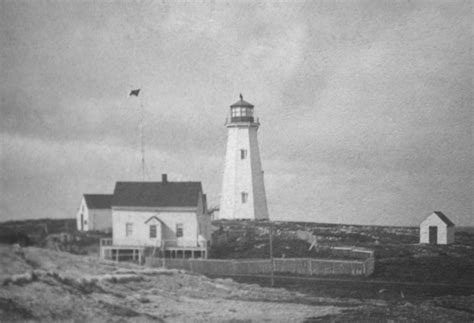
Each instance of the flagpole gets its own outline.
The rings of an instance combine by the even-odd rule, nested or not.
[[[144,138],[143,128],[144,126],[144,110],[142,97],[140,97],[140,134],[141,152],[142,180],[145,181],[145,157]]]
[[[135,96],[138,98],[140,107],[139,118],[139,132],[140,140],[141,164],[142,180],[145,181],[145,153],[144,132],[144,109],[142,96],[139,95],[141,89],[139,88],[140,89],[135,89],[130,92],[128,96]]]

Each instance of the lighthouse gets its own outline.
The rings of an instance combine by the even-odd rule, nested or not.
[[[243,100],[242,94],[240,100],[230,106],[230,122],[226,122],[226,126],[228,130],[227,144],[223,177],[222,192],[221,191],[219,219],[269,219],[265,189],[264,184],[264,174],[262,168],[258,146],[257,133],[260,123],[254,119],[254,105]]]

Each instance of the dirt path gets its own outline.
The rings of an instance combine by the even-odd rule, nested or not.
[[[413,286],[422,286],[439,287],[466,288],[474,291],[474,285],[462,284],[443,283],[421,282],[399,281],[378,280],[362,279],[339,278],[317,277],[308,276],[308,277],[297,276],[281,275],[274,275],[274,278],[280,280],[287,280],[310,281],[318,281],[341,282],[355,283],[368,284],[382,284],[386,285]],[[265,278],[270,280],[270,275],[253,274],[251,275],[229,275],[224,277],[242,277]]]
[[[421,302],[435,297],[458,296],[460,297],[474,295],[474,286],[459,284],[429,283],[407,282],[401,282],[374,280],[358,279],[344,279],[317,277],[300,277],[277,275],[275,278],[275,287],[284,288],[289,290],[301,292],[309,296],[320,297],[345,298],[352,298],[364,300],[402,301]],[[232,276],[237,281],[243,283],[256,283],[262,286],[270,286],[270,277],[265,275],[256,275],[254,276]]]

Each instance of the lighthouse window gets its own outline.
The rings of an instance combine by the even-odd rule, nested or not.
[[[245,159],[247,156],[247,150],[245,149],[241,149],[240,151],[241,155],[241,159]]]
[[[248,199],[248,193],[244,192],[243,193],[242,191],[241,196],[242,203],[246,203]]]
[[[252,110],[247,108],[243,108],[242,111],[242,116],[252,116]]]
[[[238,117],[253,116],[253,110],[249,108],[244,108],[241,107],[237,108],[232,108],[231,111],[231,116],[234,117]]]

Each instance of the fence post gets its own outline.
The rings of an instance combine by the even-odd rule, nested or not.
[[[272,234],[273,228],[272,223],[270,223],[269,228],[269,237],[270,241],[269,243],[270,251],[270,255],[271,273],[271,287],[275,286],[274,285],[274,268],[273,249],[273,232]]]
[[[310,275],[314,274],[312,272],[312,259],[310,258],[308,258],[308,263],[309,275]]]

